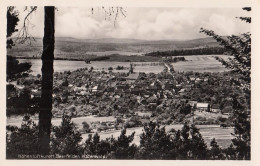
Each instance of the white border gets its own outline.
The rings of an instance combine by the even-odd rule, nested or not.
[[[1,19],[0,28],[0,67],[1,65],[0,76],[1,79],[0,84],[0,139],[0,165],[13,165],[28,166],[33,165],[33,166],[41,164],[44,165],[81,165],[106,165],[121,166],[122,164],[131,166],[136,165],[148,166],[155,165],[162,165],[166,166],[171,165],[185,165],[200,166],[209,165],[216,166],[223,165],[241,166],[239,165],[248,166],[255,166],[260,165],[260,135],[259,131],[260,113],[258,102],[260,98],[260,82],[257,76],[259,71],[260,53],[259,49],[260,37],[260,0],[37,0],[0,0],[0,21]],[[176,7],[199,8],[233,8],[252,7],[252,22],[251,26],[252,38],[252,111],[251,115],[252,119],[251,123],[252,127],[251,131],[252,137],[251,145],[252,151],[252,156],[251,161],[191,161],[187,160],[183,161],[177,160],[146,160],[148,161],[140,160],[101,160],[103,161],[95,160],[5,160],[5,141],[6,135],[5,131],[6,121],[6,112],[5,114],[6,106],[6,79],[6,33],[6,9],[7,6],[45,6],[49,6],[92,6],[90,7],[98,6],[111,6],[134,7]]]

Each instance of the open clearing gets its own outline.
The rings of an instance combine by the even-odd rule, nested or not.
[[[175,71],[184,71],[205,72],[220,72],[227,71],[227,70],[220,62],[215,59],[216,56],[226,59],[230,56],[224,55],[193,55],[191,56],[182,56],[188,61],[183,61],[175,63],[172,63],[173,66]]]

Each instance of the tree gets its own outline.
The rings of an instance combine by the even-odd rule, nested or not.
[[[15,45],[11,37],[12,37],[13,33],[17,32],[18,30],[16,27],[19,21],[18,15],[19,17],[19,13],[16,9],[15,11],[15,7],[11,6],[10,5],[7,9],[7,34],[6,47],[7,49],[11,49]],[[31,64],[29,63],[19,63],[19,62],[15,57],[7,56],[7,80],[16,78],[17,76],[18,75],[26,71],[29,71]]]
[[[55,40],[54,37],[55,28],[54,23],[55,11],[55,7],[53,6],[45,6],[44,9],[45,18],[44,25],[43,50],[42,55],[42,84],[41,99],[39,117],[39,130],[40,148],[42,153],[44,154],[48,154],[49,152],[50,134],[51,125],[52,111],[51,113],[52,107],[52,103],[53,81],[53,74],[54,68],[53,70],[54,52],[54,44]]]
[[[134,139],[135,132],[128,136],[126,136],[126,129],[123,129],[121,132],[120,136],[115,140],[113,141],[111,147],[112,147],[111,158],[122,159],[130,159],[134,158],[134,157],[137,152],[137,146],[134,144],[131,145],[131,143]]]
[[[251,32],[244,33],[238,36],[235,35],[229,36],[225,38],[218,35],[214,33],[214,31],[201,28],[201,32],[207,35],[212,37],[229,51],[229,54],[234,57],[228,59],[230,60],[225,60],[221,58],[217,58],[226,68],[231,69],[232,72],[237,74],[240,76],[232,80],[235,85],[243,90],[247,98],[248,107],[245,107],[243,103],[237,96],[233,96],[232,101],[233,101],[233,105],[234,113],[233,111],[234,121],[234,134],[232,134],[236,137],[232,140],[236,153],[237,159],[245,159],[250,160],[251,138],[250,113],[250,108],[251,80]],[[239,19],[248,23],[251,23],[251,17],[239,17]],[[251,7],[246,7],[242,10],[251,11]]]
[[[81,155],[83,152],[83,147],[80,143],[82,139],[80,132],[76,129],[75,125],[72,121],[71,123],[71,116],[65,115],[63,115],[62,120],[62,122],[60,126],[55,126],[52,128],[51,143],[50,145],[51,153],[52,154],[68,155],[66,154],[74,155]]]
[[[150,124],[145,124],[143,133],[140,136],[140,147],[138,157],[142,159],[172,159],[176,156],[172,156],[171,149],[172,151],[173,146],[170,135],[166,133],[165,128],[165,127],[160,128],[159,124],[152,122],[148,123]]]
[[[215,139],[214,137],[210,143],[211,148],[209,154],[210,152],[210,159],[214,159],[212,160],[219,159],[223,159],[223,156],[221,148],[220,148]]]
[[[9,134],[7,134],[6,139],[6,152],[7,158],[17,159],[19,154],[28,155],[38,154],[39,152],[38,127],[31,119],[29,116],[24,116],[23,121],[20,128],[19,128],[15,126],[7,126],[6,128]]]
[[[105,140],[100,140],[100,137],[96,132],[93,137],[92,134],[89,134],[88,138],[85,142],[84,152],[89,155],[93,156],[94,155],[98,155],[98,156],[103,158],[104,156],[106,159],[111,152],[111,146],[113,141],[114,143],[114,138],[108,138]]]
[[[207,147],[206,143],[205,143],[203,138],[199,131],[199,130],[193,123],[190,128],[191,141],[191,145],[190,147],[192,154],[193,159],[197,159],[202,160],[207,158]]]
[[[111,73],[113,69],[114,68],[110,67],[108,69]]]
[[[232,80],[235,82],[241,87],[245,90],[250,90],[251,84],[251,33],[249,32],[244,33],[238,36],[235,35],[229,36],[225,38],[214,33],[214,31],[201,28],[200,32],[212,37],[229,51],[229,54],[234,58],[230,58],[227,60],[222,59],[224,58],[217,57],[215,58],[219,61],[227,68],[236,73],[240,74],[240,78],[237,80]],[[239,17],[242,21],[246,21],[247,23],[251,23],[251,18],[249,17]],[[250,11],[251,11],[251,8],[243,8],[243,10]]]
[[[13,48],[11,47],[15,45],[14,44],[13,40],[9,37],[11,37],[13,33],[18,31],[18,29],[16,29],[16,27],[19,21],[18,15],[19,15],[18,11],[16,11],[14,6],[10,6],[8,7],[7,8],[7,36],[6,47],[9,48]]]
[[[91,132],[91,129],[89,124],[85,121],[83,122],[82,123],[84,132],[88,133]]]

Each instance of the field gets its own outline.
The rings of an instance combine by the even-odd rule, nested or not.
[[[130,63],[138,65],[134,67],[134,72],[143,72],[147,73],[151,72],[156,73],[162,72],[165,66],[159,65],[150,65],[148,64],[159,62],[161,60],[156,57],[134,56],[123,56],[115,55],[110,57],[111,59],[104,61],[91,61],[91,64],[87,64],[83,61],[78,61],[56,60],[54,62],[54,72],[61,72],[70,70],[71,71],[76,70],[80,68],[88,68],[92,67],[96,70],[103,70],[107,71],[109,67],[114,68],[113,72],[126,72],[129,70],[114,70],[118,66],[123,66],[129,69]],[[176,62],[178,63],[172,63],[175,71],[183,71],[206,72],[222,72],[227,70],[223,65],[214,58],[214,55],[196,55],[192,56],[185,56],[186,61]],[[19,59],[20,62],[31,62],[32,66],[31,68],[32,74],[36,75],[41,73],[41,59]],[[215,55],[225,59],[229,57],[226,55]]]
[[[187,61],[184,61],[176,63],[172,63],[173,66],[175,71],[185,71],[204,72],[220,72],[227,71],[227,69],[219,62],[215,59],[215,56],[221,57],[225,59],[229,58],[228,57],[227,55],[197,55],[195,56],[184,56]]]
[[[109,66],[114,68],[113,72],[127,72],[130,70],[116,70],[114,69],[118,66],[123,66],[127,68],[129,68],[131,62],[122,62],[98,61],[94,61],[90,63],[92,64],[87,64],[83,61],[73,61],[59,60],[55,60],[54,63],[54,71],[56,72],[60,72],[69,71],[67,70],[73,71],[82,68],[88,68],[93,67],[95,71],[96,70],[101,71],[103,70],[108,71]],[[134,65],[137,64],[137,66],[134,66],[134,72],[143,72],[148,73],[150,72],[157,73],[161,72],[164,68],[164,66],[160,65],[150,66],[151,62],[133,62]],[[33,76],[34,75],[41,74],[41,67],[42,63],[40,59],[19,59],[19,62],[31,62],[32,66],[31,68]]]

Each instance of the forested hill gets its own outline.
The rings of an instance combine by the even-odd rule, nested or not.
[[[220,55],[224,54],[228,51],[225,48],[221,47],[208,47],[206,48],[185,49],[177,50],[163,51],[159,51],[151,52],[144,55],[147,56],[164,57],[171,56],[188,55]]]

